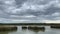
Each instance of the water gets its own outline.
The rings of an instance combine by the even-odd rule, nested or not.
[[[52,29],[48,26],[45,26],[45,30],[41,31],[40,29],[40,31],[30,30],[26,29],[22,29],[21,26],[16,26],[18,27],[17,31],[13,31],[7,32],[0,32],[0,34],[60,34],[60,29]]]

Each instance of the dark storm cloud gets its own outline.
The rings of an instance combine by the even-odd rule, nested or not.
[[[27,1],[28,0],[15,0],[16,2],[17,8],[21,7],[23,3]]]

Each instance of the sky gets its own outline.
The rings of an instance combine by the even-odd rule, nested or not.
[[[0,23],[60,23],[60,0],[0,0]]]

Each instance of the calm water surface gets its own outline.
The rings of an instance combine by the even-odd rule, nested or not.
[[[40,29],[40,31],[30,30],[26,29],[22,29],[21,26],[17,26],[18,28],[18,30],[17,31],[5,32],[0,32],[0,34],[60,34],[60,29],[51,29],[49,26],[45,26],[45,31],[41,31]]]

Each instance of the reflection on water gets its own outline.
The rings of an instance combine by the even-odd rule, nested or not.
[[[0,31],[0,34],[8,34],[12,32],[16,32],[18,30],[16,29],[12,30],[4,30]]]
[[[48,25],[47,27],[46,25],[44,30],[34,29],[25,29],[27,28],[23,29],[22,28],[21,26],[18,26],[18,30],[12,31],[0,32],[0,34],[60,34],[60,29],[51,29]]]
[[[24,30],[28,30],[36,32],[40,32],[38,31],[44,32],[44,30],[40,30],[36,29],[38,30],[30,29],[21,29]]]
[[[15,31],[0,31],[0,34],[7,34],[12,32],[16,32],[18,30],[13,30]]]
[[[40,32],[38,31],[44,32],[44,30],[39,30],[29,29],[27,29],[35,32]]]

